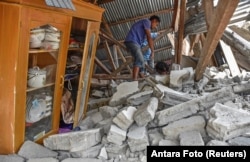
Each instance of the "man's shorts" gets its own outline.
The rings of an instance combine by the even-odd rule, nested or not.
[[[134,64],[132,65],[143,68],[145,67],[144,62],[143,54],[142,51],[141,46],[133,42],[125,42],[125,44],[127,48],[130,52],[134,59]]]

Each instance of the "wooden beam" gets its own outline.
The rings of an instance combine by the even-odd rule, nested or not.
[[[108,44],[106,40],[104,42],[105,46],[104,46],[106,50],[108,59],[110,63],[112,70],[114,71],[116,68],[112,54]]]
[[[127,50],[126,46],[115,39],[109,34],[102,30],[100,30],[99,36],[102,38],[107,40],[116,44],[120,47],[127,51]]]
[[[170,9],[166,9],[162,10],[147,14],[145,14],[142,16],[138,16],[131,18],[127,18],[123,20],[112,22],[109,23],[109,26],[112,26],[121,24],[129,22],[134,21],[145,18],[148,18],[153,15],[159,15],[165,13],[173,12],[175,10],[172,8],[168,8]]]
[[[132,59],[128,59],[125,63],[121,64],[120,67],[119,67],[114,71],[110,74],[113,76],[116,76],[121,70],[127,66],[132,63]]]
[[[111,74],[111,72],[100,60],[96,57],[95,56],[95,60],[94,60],[97,65],[105,72],[108,74]]]
[[[116,67],[119,67],[119,59],[117,53],[117,45],[114,44],[112,47],[113,54],[114,58],[114,62]]]
[[[111,35],[112,35],[111,29],[110,29],[109,25],[104,17],[102,17],[102,23],[107,32]]]
[[[184,31],[185,18],[186,6],[186,0],[182,0],[180,6],[180,20],[179,24],[178,37],[177,47],[176,50],[177,52],[175,56],[175,62],[178,64],[182,63],[181,62],[182,53],[183,47]]]
[[[207,28],[208,30],[211,25],[211,20],[212,22],[211,18],[213,17],[214,9],[214,5],[213,1],[215,0],[203,0],[202,3],[205,13],[206,22],[207,26]]]
[[[203,76],[203,73],[205,69],[208,64],[210,59],[213,54],[216,47],[219,41],[235,10],[238,4],[239,0],[229,0],[231,1],[225,0],[219,0],[211,21],[212,26],[210,26],[210,27],[207,34],[205,43],[202,49],[201,55],[200,59],[196,68],[195,77],[196,81],[200,80]]]
[[[177,32],[178,30],[179,24],[180,10],[180,0],[175,0],[174,3],[174,11],[172,19],[172,27],[174,30],[174,32]]]
[[[200,34],[195,34],[197,35],[191,35],[189,36],[190,40],[190,48],[189,52],[191,52],[193,49],[196,43],[198,43],[200,36]]]

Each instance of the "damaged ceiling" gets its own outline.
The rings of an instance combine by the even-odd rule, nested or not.
[[[125,37],[133,23],[142,18],[148,18],[153,15],[157,15],[161,18],[161,22],[157,30],[163,33],[154,40],[155,50],[155,62],[160,61],[165,61],[171,59],[176,63],[185,66],[189,66],[186,62],[187,56],[189,61],[192,60],[195,62],[194,68],[198,69],[196,72],[196,80],[200,79],[207,65],[219,65],[213,52],[216,51],[219,41],[224,35],[224,31],[229,27],[240,25],[250,19],[249,12],[250,4],[250,0],[236,0],[232,1],[214,0],[208,0],[204,1],[200,0],[117,0],[99,0],[89,1],[89,2],[93,3],[105,9],[103,16],[103,22],[100,31],[100,40],[96,55],[95,64],[94,78],[108,79],[131,78],[131,72],[132,63],[130,54],[127,51],[123,43]],[[248,70],[247,63],[240,63],[240,66]],[[232,39],[230,41],[223,40],[232,47]],[[240,50],[234,47],[233,51],[238,51],[242,53]]]

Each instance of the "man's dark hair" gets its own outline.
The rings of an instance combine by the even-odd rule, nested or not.
[[[165,62],[161,61],[159,61],[158,63],[157,61],[155,68],[157,72],[161,74],[162,73],[168,73],[169,71],[169,67]]]
[[[151,21],[155,19],[156,20],[159,22],[160,22],[160,17],[155,15],[152,16],[148,19]]]

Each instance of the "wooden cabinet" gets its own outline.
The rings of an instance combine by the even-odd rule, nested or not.
[[[74,28],[75,24],[80,24],[85,23],[85,27],[77,32],[84,32],[84,43],[82,47],[82,64],[78,82],[77,96],[75,110],[74,125],[77,125],[78,121],[83,117],[86,110],[89,90],[89,82],[91,77],[97,42],[101,18],[103,10],[99,7],[76,0],[73,1],[77,10],[73,11],[50,7],[47,7],[44,2],[35,0],[34,1],[20,0],[5,0],[5,2],[0,2],[0,85],[1,89],[0,94],[0,120],[1,124],[0,131],[1,135],[0,142],[0,154],[7,154],[16,152],[20,147],[24,140],[30,140],[42,143],[43,138],[47,136],[58,132],[59,127],[61,103],[64,85],[66,83],[65,76],[66,63],[69,46],[70,35]],[[45,33],[53,31],[59,33],[57,46],[45,45],[37,47],[31,43],[33,38],[31,32],[44,28]],[[91,10],[92,15],[88,16],[85,10]],[[30,82],[33,78],[38,85],[33,85]],[[42,77],[46,76],[44,82],[40,82]]]

